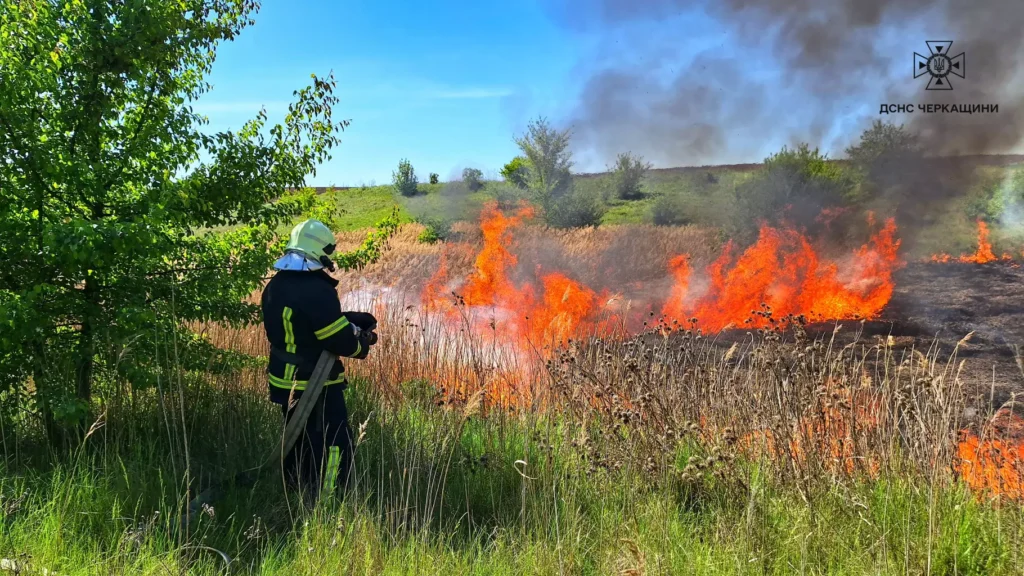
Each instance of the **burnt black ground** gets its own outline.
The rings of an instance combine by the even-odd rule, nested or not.
[[[997,406],[1008,400],[1012,392],[1024,392],[1024,378],[1016,363],[1013,345],[1024,346],[1024,269],[1017,263],[998,262],[986,264],[914,262],[895,273],[895,294],[878,319],[863,324],[863,340],[892,335],[900,347],[913,346],[925,353],[933,344],[937,346],[939,359],[947,359],[960,340],[972,332],[972,337],[957,350],[957,358],[965,361],[961,376],[969,389],[985,397],[994,391],[993,403]],[[855,321],[850,327],[851,331],[857,329]]]
[[[956,342],[973,331],[973,337],[959,349],[958,356],[966,360],[964,378],[982,389],[996,387],[996,401],[1008,399],[1009,393],[1024,391],[1024,378],[1015,361],[1013,345],[1024,346],[1024,268],[1015,263],[996,262],[987,264],[953,263],[913,263],[896,275],[896,292],[883,313],[883,319],[894,321],[894,327],[916,337],[918,342],[930,341],[935,337],[945,351],[951,351]]]
[[[970,394],[978,398],[974,405],[984,412],[990,402],[995,409],[1010,399],[1013,393],[1024,393],[1024,376],[1016,363],[1013,345],[1020,345],[1024,352],[1024,268],[1017,264],[1000,262],[984,264],[915,262],[909,264],[895,274],[895,292],[880,317],[869,321],[854,319],[809,324],[804,329],[813,338],[830,338],[837,324],[843,326],[836,336],[836,343],[843,345],[856,340],[868,346],[891,341],[897,357],[913,348],[927,354],[934,348],[937,360],[945,363],[965,336],[973,332],[971,338],[957,349],[957,362],[964,361],[960,376]],[[728,330],[713,337],[716,345],[727,347],[736,342],[750,341],[748,330]]]

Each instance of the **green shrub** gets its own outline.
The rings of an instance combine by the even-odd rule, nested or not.
[[[856,199],[857,183],[850,173],[815,149],[811,149],[806,143],[794,149],[784,148],[779,152],[767,158],[759,173],[736,188],[736,204],[731,229],[733,236],[743,240],[750,240],[756,235],[759,223],[765,222],[775,225],[784,223],[808,229],[812,233],[821,223],[817,221],[823,209],[849,205]]]
[[[572,187],[572,153],[569,147],[571,136],[570,130],[557,130],[549,124],[545,118],[541,117],[529,124],[526,135],[514,139],[527,159],[529,167],[527,184],[536,202],[547,211],[555,211],[555,206],[562,197],[570,192]]]
[[[576,228],[598,226],[607,209],[596,195],[573,189],[549,204],[545,211],[545,219],[548,225],[557,228]]]
[[[618,155],[615,166],[611,169],[614,181],[614,186],[617,197],[623,200],[632,200],[644,197],[642,185],[646,172],[653,168],[651,164],[646,162],[640,157],[627,152]]]
[[[652,207],[652,220],[655,225],[662,226],[674,226],[691,224],[694,220],[690,207],[680,194],[667,194],[661,196],[657,199]]]
[[[483,175],[481,170],[473,168],[465,168],[462,173],[462,180],[467,189],[471,192],[476,192],[483,188],[484,184],[482,180]]]
[[[521,202],[529,199],[529,195],[527,191],[507,182],[501,182],[496,184],[492,184],[489,189],[498,203],[500,208],[507,209],[514,207]]]
[[[393,185],[396,192],[402,196],[408,197],[416,195],[418,188],[418,181],[413,167],[407,159],[403,159],[399,163],[397,171],[393,172]]]
[[[1007,169],[1005,173],[986,186],[983,194],[979,200],[981,205],[971,214],[972,218],[984,216],[988,219],[998,219],[1009,216],[1016,221],[1020,219],[1021,212],[1024,207],[1024,169],[1020,168]]]
[[[422,231],[418,237],[418,241],[425,243],[432,243],[446,240],[451,236],[452,221],[446,218],[435,216],[422,216],[415,219],[426,228]]]
[[[433,228],[427,227],[417,236],[417,241],[421,243],[428,244],[433,244],[439,241],[440,239],[436,232]]]
[[[506,182],[520,189],[526,189],[528,186],[530,168],[527,158],[520,156],[514,158],[501,169],[500,173]]]
[[[431,184],[438,184],[439,182],[439,175],[436,173],[430,173],[429,178],[430,185]]]

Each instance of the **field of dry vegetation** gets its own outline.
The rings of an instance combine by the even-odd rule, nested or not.
[[[745,324],[707,333],[696,319],[666,317],[665,295],[673,293],[672,274],[666,273],[666,255],[687,253],[695,269],[713,265],[725,246],[712,234],[696,228],[613,227],[565,232],[525,225],[506,209],[476,225],[463,225],[448,244],[420,244],[416,225],[403,227],[380,262],[340,276],[343,308],[372,310],[381,321],[381,342],[367,361],[348,363],[357,407],[359,485],[342,510],[320,518],[315,538],[326,539],[324,522],[366,522],[375,543],[333,540],[325,558],[374,571],[409,571],[393,564],[396,552],[457,571],[575,573],[866,573],[1007,574],[1020,571],[1022,420],[1012,401],[1001,406],[967,368],[971,334],[951,341],[885,336],[856,319],[815,323],[798,313],[780,317],[764,303]],[[267,354],[261,326],[239,329],[210,325],[197,328],[217,346],[255,356]],[[266,390],[258,364],[220,382],[238,396],[257,398]],[[362,239],[355,233],[340,237],[342,247]],[[502,568],[511,556],[529,567]],[[318,562],[301,552],[295,562]]]
[[[992,357],[977,354],[976,335],[898,331],[914,318],[904,277],[929,282],[969,264],[907,263],[895,257],[899,234],[876,221],[873,236],[859,249],[821,247],[791,230],[764,227],[758,240],[740,251],[706,228],[628,225],[562,232],[533,224],[528,206],[489,207],[478,222],[458,224],[448,242],[422,243],[419,224],[402,225],[379,261],[338,275],[343,309],[371,310],[380,320],[380,341],[366,361],[348,361],[350,413],[358,438],[355,485],[345,498],[308,509],[270,472],[252,485],[228,485],[183,528],[179,513],[197,492],[259,464],[280,436],[280,413],[266,400],[265,359],[268,349],[261,325],[192,324],[195,335],[220,350],[202,367],[183,367],[170,341],[152,357],[166,377],[148,390],[124,382],[104,391],[100,417],[71,462],[48,453],[40,424],[24,414],[2,436],[9,455],[0,494],[6,524],[0,542],[7,568],[75,573],[320,574],[326,573],[749,574],[1016,574],[1022,570],[1024,421],[1011,399],[1022,375],[1001,373],[999,392],[985,375]],[[366,232],[340,235],[342,250],[358,247]],[[972,277],[995,269],[975,268],[962,279],[969,291]]]

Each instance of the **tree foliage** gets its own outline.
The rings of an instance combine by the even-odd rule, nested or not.
[[[691,224],[695,220],[692,209],[688,204],[682,194],[677,193],[673,194],[664,194],[658,197],[651,208],[652,222],[658,226],[675,226]]]
[[[19,386],[31,375],[45,414],[64,413],[70,420],[85,416],[94,383],[128,379],[141,386],[161,375],[150,358],[164,353],[184,321],[255,322],[259,309],[244,299],[259,286],[276,254],[275,228],[316,205],[309,191],[294,193],[339,142],[337,135],[348,123],[333,118],[335,80],[313,76],[311,85],[298,91],[283,123],[270,126],[264,110],[237,132],[204,133],[207,122],[191,105],[211,87],[206,81],[219,42],[233,40],[251,21],[258,4],[250,0],[152,0],[128,2],[57,2],[0,0],[0,259],[6,264],[0,274],[0,387]],[[65,356],[73,358],[73,378],[48,369]],[[209,232],[216,227],[231,227],[231,232]]]
[[[919,155],[921,151],[920,143],[916,135],[907,130],[904,126],[876,120],[873,125],[862,133],[858,143],[847,148],[846,153],[850,161],[859,166],[869,168],[881,161],[890,161]]]
[[[618,154],[615,165],[611,169],[613,176],[614,187],[617,197],[623,200],[631,200],[643,198],[643,180],[647,172],[653,167],[641,157],[628,152]]]
[[[737,188],[737,213],[733,223],[732,235],[741,239],[749,239],[756,236],[758,227],[762,222],[777,225],[793,225],[803,228],[813,228],[821,215],[823,209],[844,206],[856,199],[856,181],[848,172],[817,149],[812,149],[806,144],[801,144],[793,149],[786,147],[765,159],[762,169],[752,178]]]
[[[416,195],[418,191],[418,180],[412,165],[407,159],[402,159],[398,165],[398,169],[392,173],[392,181],[395,191],[402,196],[408,197]]]
[[[902,182],[913,181],[907,177],[922,169],[919,163],[923,157],[921,145],[918,137],[903,126],[878,120],[869,128],[863,132],[858,143],[847,148],[846,153],[849,160],[872,187],[871,192],[878,193]]]
[[[535,202],[541,206],[547,223],[556,227],[596,226],[605,212],[605,207],[595,195],[574,190],[572,172],[573,162],[570,148],[571,133],[568,129],[558,130],[551,126],[542,116],[530,123],[525,134],[515,139],[525,158],[526,172],[526,186]]]
[[[557,130],[542,117],[529,123],[526,134],[514,139],[527,160],[529,167],[527,182],[528,187],[539,202],[547,209],[549,205],[569,191],[572,181],[571,169],[573,165],[572,154],[569,148],[571,134],[569,130]]]
[[[550,204],[545,213],[545,219],[548,224],[556,228],[572,228],[595,227],[599,225],[606,211],[606,207],[595,193],[579,189],[574,187]]]
[[[390,215],[379,221],[374,229],[369,231],[362,244],[353,251],[338,253],[333,259],[342,270],[358,270],[371,263],[376,262],[387,248],[389,241],[398,229],[400,224],[400,214],[396,206]]]
[[[429,183],[432,184],[438,184],[439,182],[439,175],[436,173],[430,173],[429,176]]]
[[[483,179],[483,174],[481,170],[467,167],[462,171],[462,179],[463,183],[470,192],[474,192],[478,191],[484,187]]]
[[[520,189],[527,189],[529,184],[529,174],[530,170],[528,160],[522,156],[517,156],[508,163],[503,166],[500,173],[506,182]]]

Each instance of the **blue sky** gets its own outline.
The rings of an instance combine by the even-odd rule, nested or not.
[[[635,73],[638,79],[624,91],[640,91],[641,115],[651,108],[650,126],[616,133],[613,124],[622,107],[599,113],[601,128],[575,140],[577,172],[602,170],[623,146],[644,155],[659,167],[759,161],[782,146],[813,137],[825,152],[837,157],[864,123],[874,118],[891,82],[907,83],[906,70],[921,36],[910,21],[873,39],[893,57],[892,70],[871,70],[852,93],[816,98],[780,66],[771,49],[771,30],[738,32],[695,9],[672,17],[599,23],[570,0],[509,0],[503,3],[462,0],[356,2],[352,0],[265,0],[255,22],[234,41],[221,45],[210,80],[215,88],[195,106],[211,120],[210,130],[237,130],[264,105],[272,122],[282,121],[294,90],[308,85],[311,72],[323,77],[333,70],[340,100],[334,117],[352,120],[331,160],[306,181],[310,185],[387,184],[399,160],[408,157],[423,181],[434,171],[447,181],[471,165],[491,177],[518,152],[512,137],[523,132],[528,121],[543,114],[562,127],[575,119],[587,81],[606,69]],[[721,127],[728,146],[705,155],[671,149],[675,138],[700,121]],[[715,87],[726,106],[714,116],[715,101],[681,114],[670,105],[659,113],[657,106],[703,84]],[[705,60],[734,62],[742,77],[717,82],[687,65]],[[753,97],[765,113],[757,124],[738,121],[729,106],[745,106],[743,96]],[[568,16],[552,8],[561,1],[578,8]],[[814,119],[824,131],[812,136],[807,129]]]
[[[389,182],[392,171],[402,157],[410,159],[423,181],[431,171],[446,179],[470,165],[492,173],[517,153],[513,135],[521,132],[529,119],[541,113],[556,118],[566,104],[566,87],[585,41],[559,28],[546,14],[540,0],[495,3],[466,0],[437,0],[432,2],[321,0],[265,0],[253,26],[245,30],[235,41],[221,45],[210,80],[215,88],[198,102],[195,109],[209,117],[212,130],[238,129],[264,105],[272,122],[282,120],[294,90],[308,84],[311,72],[323,76],[334,70],[340,101],[334,116],[352,120],[333,159],[308,180],[311,185],[353,185]]]

